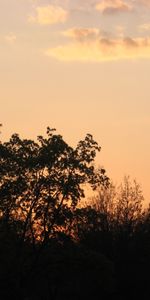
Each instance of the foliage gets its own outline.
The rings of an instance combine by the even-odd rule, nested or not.
[[[52,300],[99,299],[103,300],[112,297],[119,300],[140,297],[146,300],[149,296],[150,242],[150,207],[144,210],[142,204],[144,199],[139,184],[135,181],[131,181],[129,177],[125,177],[123,183],[117,187],[111,183],[103,168],[95,169],[94,160],[97,152],[101,149],[89,133],[84,140],[80,141],[75,149],[69,146],[63,139],[61,135],[55,133],[55,129],[48,128],[46,137],[38,136],[37,141],[26,139],[21,139],[18,134],[13,134],[8,142],[0,143],[0,273],[0,283],[1,297],[5,299]],[[83,197],[86,185],[90,185],[96,195],[86,206],[78,205]]]
[[[54,234],[60,226],[64,226],[69,212],[69,208],[74,209],[82,197],[84,197],[84,192],[83,185],[90,184],[94,190],[99,183],[104,185],[108,183],[108,178],[103,170],[96,173],[93,163],[97,151],[100,151],[100,148],[89,133],[84,140],[79,142],[75,149],[69,146],[63,139],[61,135],[55,134],[55,129],[47,128],[47,137],[39,136],[37,142],[25,139],[23,141],[16,133],[11,137],[10,141],[0,145],[0,209],[1,215],[8,223],[15,220],[22,221],[22,239],[32,238],[33,243],[38,238],[42,241]]]

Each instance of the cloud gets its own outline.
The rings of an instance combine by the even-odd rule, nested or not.
[[[67,30],[68,36],[71,40],[69,43],[52,48],[47,49],[44,53],[46,55],[57,59],[63,61],[70,61],[93,62],[99,62],[112,60],[127,59],[133,59],[145,57],[150,58],[150,39],[140,38],[134,38],[128,37],[122,38],[124,37],[113,38],[102,36],[99,29],[93,28],[82,29],[80,28]]]
[[[145,23],[140,25],[138,26],[140,27],[138,27],[140,31],[145,32],[146,31],[150,31],[150,23]]]
[[[140,43],[139,45],[138,40],[130,38],[131,37],[127,37],[123,39],[123,41],[126,47],[127,46],[129,48],[134,48],[140,46]]]
[[[15,34],[11,33],[10,33],[4,37],[5,41],[10,44],[14,44],[17,38]]]
[[[100,35],[100,30],[96,28],[72,28],[68,30],[64,32],[63,31],[63,35],[70,37],[80,42],[86,41],[87,43],[88,39],[90,41],[96,38]]]
[[[104,14],[112,14],[128,12],[132,11],[132,5],[131,5],[127,3],[123,0],[105,0],[101,1],[102,2],[96,4],[96,10],[97,10],[103,13]]]
[[[137,0],[138,3],[143,5],[147,7],[150,7],[150,0]]]
[[[30,15],[28,19],[28,21],[33,23],[37,23],[41,25],[46,25],[60,23],[65,23],[68,17],[68,11],[59,6],[51,5],[47,5],[49,6],[40,6],[36,7],[36,10],[35,15]]]
[[[124,26],[119,25],[115,26],[115,29],[117,36],[123,37],[125,35],[126,27]]]

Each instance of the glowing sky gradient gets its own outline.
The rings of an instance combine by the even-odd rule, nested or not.
[[[94,137],[102,147],[102,152],[98,155],[97,163],[105,167],[109,176],[116,182],[120,182],[124,174],[129,174],[142,184],[145,197],[150,201],[150,185],[149,181],[150,167],[150,0],[63,0],[0,0],[0,123],[4,123],[1,136],[2,140],[7,140],[13,132],[19,132],[21,136],[34,138],[40,134],[44,134],[48,125],[56,128],[70,144],[74,145],[88,133],[92,133]]]

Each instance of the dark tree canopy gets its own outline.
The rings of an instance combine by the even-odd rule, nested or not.
[[[150,208],[146,209],[142,207],[143,197],[140,187],[136,181],[131,182],[129,177],[125,177],[122,185],[117,188],[109,181],[104,168],[96,168],[94,162],[97,152],[100,151],[100,147],[90,134],[86,135],[85,139],[79,142],[76,148],[69,146],[55,130],[48,127],[46,136],[38,136],[37,140],[23,139],[17,134],[13,134],[8,142],[0,142],[0,284],[1,298],[5,300],[9,299],[24,300],[80,300],[89,299],[100,300],[110,299],[127,300],[136,298],[149,299],[150,242]],[[96,196],[84,206],[79,205],[85,194],[86,185],[90,185]]]
[[[84,195],[84,185],[89,183],[94,190],[98,184],[107,185],[109,181],[103,169],[96,172],[94,165],[94,161],[97,151],[100,151],[100,147],[93,139],[92,135],[88,134],[83,141],[80,141],[75,149],[71,147],[63,140],[62,136],[55,133],[55,129],[51,129],[47,127],[47,137],[39,136],[37,142],[26,139],[21,139],[18,134],[12,135],[11,140],[0,145],[0,211],[2,216],[9,222],[15,219],[24,222],[23,237],[24,239],[26,234],[35,238],[35,228],[38,228],[38,232],[41,240],[54,233],[58,227],[65,225],[67,218],[68,209],[76,207],[78,203]]]

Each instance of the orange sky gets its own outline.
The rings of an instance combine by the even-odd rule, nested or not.
[[[150,0],[140,0],[94,0],[54,0],[0,0],[0,123],[3,123],[1,138],[6,141],[12,133],[17,132],[22,136],[34,138],[40,134],[44,134],[48,125],[56,128],[70,144],[74,145],[87,133],[91,133],[103,148],[97,159],[97,164],[104,165],[109,176],[116,182],[120,182],[125,174],[130,174],[132,178],[136,177],[138,182],[141,183],[146,199],[150,202],[150,187],[149,183],[150,161],[149,157],[150,149],[149,133],[150,129],[150,20]]]

